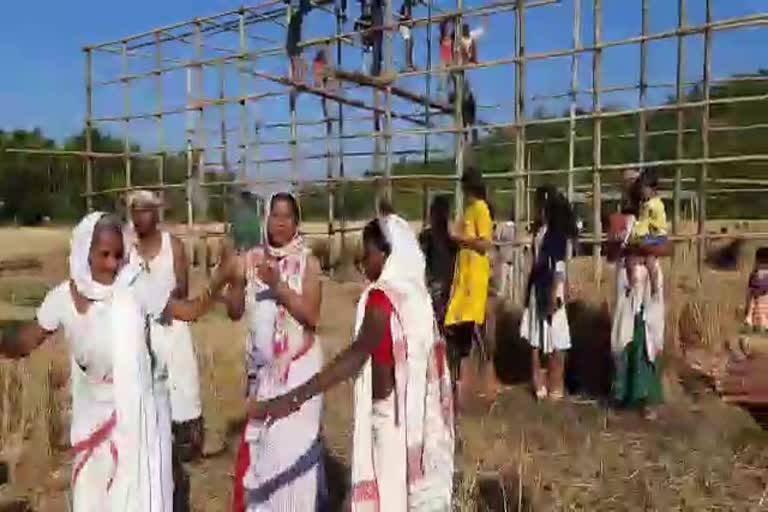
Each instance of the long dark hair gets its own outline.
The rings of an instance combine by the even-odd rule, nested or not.
[[[429,222],[432,233],[440,235],[447,235],[450,216],[450,200],[448,195],[438,195],[432,201],[429,212]]]
[[[574,238],[578,236],[578,231],[575,214],[571,205],[563,194],[555,187],[551,185],[543,185],[536,189],[535,193],[536,215],[534,222],[534,232],[536,232],[546,223],[548,233],[560,235],[566,238]]]
[[[380,223],[378,219],[373,219],[364,226],[362,236],[363,244],[371,244],[378,249],[387,255],[391,254],[391,246],[386,237],[383,231]]]

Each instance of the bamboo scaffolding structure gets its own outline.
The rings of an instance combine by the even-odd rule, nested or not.
[[[360,230],[349,226],[344,204],[347,187],[365,187],[419,196],[423,217],[432,192],[453,190],[457,216],[462,210],[460,178],[473,153],[466,143],[469,129],[492,135],[482,149],[515,146],[514,153],[500,149],[502,160],[493,174],[483,169],[496,194],[514,194],[514,218],[521,226],[530,222],[530,194],[540,181],[563,177],[569,200],[591,203],[592,233],[581,241],[602,242],[601,203],[616,200],[619,181],[615,173],[628,167],[672,169],[675,178],[662,180],[664,198],[672,197],[674,240],[697,240],[699,269],[707,240],[717,239],[706,234],[707,198],[758,193],[768,188],[768,180],[729,177],[725,172],[709,174],[716,166],[767,165],[768,154],[726,154],[711,143],[713,134],[757,133],[768,128],[768,123],[720,124],[710,118],[710,110],[718,105],[746,108],[768,102],[768,94],[719,97],[730,92],[719,84],[768,80],[766,76],[717,77],[712,67],[712,40],[716,32],[768,26],[768,11],[713,19],[710,0],[706,0],[706,20],[688,24],[685,0],[677,1],[678,19],[675,27],[651,31],[650,0],[640,0],[640,27],[631,37],[603,38],[602,0],[592,0],[592,41],[583,41],[582,31],[590,16],[582,14],[582,0],[573,0],[568,15],[572,24],[572,42],[568,47],[534,52],[526,49],[526,11],[559,4],[559,0],[493,0],[468,7],[463,0],[443,9],[426,0],[424,16],[411,19],[412,31],[425,30],[426,67],[397,73],[393,39],[401,20],[388,0],[381,23],[364,31],[344,31],[341,0],[312,2],[319,12],[333,14],[336,24],[331,33],[299,42],[301,48],[337,45],[332,77],[339,86],[333,91],[299,82],[270,66],[274,57],[286,59],[286,49],[280,38],[268,37],[260,27],[272,24],[284,30],[293,8],[277,0],[268,0],[255,6],[243,7],[86,47],[86,151],[27,149],[10,151],[52,157],[84,157],[86,170],[85,202],[91,209],[97,196],[115,195],[136,189],[131,167],[145,169],[144,161],[157,166],[157,184],[148,188],[187,191],[188,227],[193,232],[192,196],[196,179],[210,198],[225,199],[232,188],[291,184],[299,192],[327,200],[327,234],[329,245],[339,233],[343,249],[346,233]],[[443,20],[452,20],[457,28],[469,17],[513,12],[515,31],[513,52],[476,63],[455,60],[447,69],[457,84],[454,104],[432,96],[431,77],[446,70],[432,65],[432,27]],[[515,68],[514,116],[465,126],[462,111],[464,82],[477,70],[510,64]],[[343,46],[359,46],[359,35],[378,32],[384,37],[384,74],[376,77],[343,68]],[[605,86],[603,57],[607,49],[632,46],[640,50],[638,83]],[[560,58],[570,60],[570,79],[567,91],[527,91],[529,63]],[[652,42],[677,39],[676,79],[649,80]],[[337,107],[318,120],[300,116],[296,108],[273,115],[272,105],[304,92]],[[123,159],[125,167],[125,186],[94,191],[93,175],[95,162]],[[452,159],[455,168],[448,174],[401,174],[393,167],[397,156],[447,164]],[[702,36],[705,42],[702,80],[685,80],[686,37]],[[99,124],[117,123],[122,130],[122,151],[100,152],[93,147],[92,135]],[[94,112],[93,89],[114,86],[123,94],[122,112]],[[172,91],[164,89],[164,75],[183,70],[187,75],[186,103],[182,106],[166,105]],[[157,151],[139,151],[130,139],[142,119],[156,122]],[[118,76],[94,77],[93,54],[96,50],[123,62]],[[568,103],[566,112],[550,117],[526,116],[527,104],[561,99]],[[539,144],[567,144],[567,162],[541,163]],[[637,140],[637,156],[607,163],[614,141]],[[171,147],[171,116],[186,116],[185,143],[180,152]],[[147,102],[131,102],[132,82],[145,79],[154,85],[155,97]],[[697,234],[680,234],[684,200],[697,209]],[[608,93],[630,92],[638,106],[613,109],[606,107]],[[168,183],[168,171],[186,152],[187,176],[182,183]],[[702,153],[686,156],[685,135],[701,141]],[[593,250],[593,271],[598,284],[602,273],[599,243]],[[673,89],[673,101],[657,105],[651,90],[662,92]],[[219,80],[218,93],[203,94],[203,77]],[[308,169],[315,180],[299,173],[299,161],[325,161]],[[374,176],[361,176],[360,160],[372,157]],[[631,127],[626,134],[608,129],[610,120],[621,120]],[[508,101],[485,100],[479,109],[509,108]],[[519,262],[515,294],[522,299],[523,265]],[[654,137],[664,145],[663,157],[652,151]],[[591,112],[579,108],[587,95],[592,102]],[[190,58],[178,58],[177,48],[193,51]],[[700,118],[702,127],[686,126],[686,119]],[[350,117],[344,107],[364,111],[362,116]],[[579,69],[584,57],[592,58],[591,69]],[[581,161],[583,148],[591,145],[591,156]],[[371,140],[373,148],[355,145],[354,141]],[[239,78],[225,81],[226,73],[234,70]],[[690,89],[703,90],[703,97],[696,99]],[[141,63],[141,68],[129,69],[128,61]],[[519,244],[529,243],[518,229]],[[409,79],[425,77],[417,86]],[[355,165],[351,177],[346,165]]]
[[[693,35],[722,30],[730,30],[753,26],[768,25],[768,14],[755,14],[729,18],[699,25],[688,25],[683,29],[674,29],[621,39],[605,41],[591,46],[584,46],[577,50],[572,48],[535,53],[528,53],[524,58],[529,61],[548,59],[559,57],[567,57],[575,53],[589,53],[610,48],[660,40],[681,35]],[[147,72],[124,75],[112,80],[103,81],[95,84],[101,86],[121,83],[126,80],[134,80],[149,77],[159,72],[164,73],[192,66],[216,66],[220,61],[233,62],[243,57],[251,58],[259,56],[260,52],[256,51],[242,55],[238,52],[234,52],[229,55],[192,61]],[[507,64],[512,64],[517,61],[517,57],[495,59],[471,64],[451,65],[446,70],[456,72]],[[328,44],[339,38],[349,38],[360,34],[365,31],[347,33],[342,35],[315,39],[301,43],[300,47]],[[440,70],[417,70],[394,73],[386,78],[387,81],[395,81],[403,78],[421,76],[427,73],[436,73]],[[526,8],[554,3],[558,0],[542,0],[538,2],[530,2]],[[264,51],[282,56],[286,51],[282,48],[276,47]],[[426,24],[427,18],[414,18],[414,24]],[[375,27],[368,30],[392,30],[397,27]],[[475,11],[466,9],[465,15]],[[491,10],[481,14],[490,14],[495,11]]]

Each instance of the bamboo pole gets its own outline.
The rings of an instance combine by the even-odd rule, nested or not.
[[[638,117],[638,131],[637,135],[638,151],[638,159],[641,163],[645,161],[646,157],[646,153],[647,113],[645,109],[647,102],[648,60],[648,43],[643,39],[640,44],[640,76],[638,92],[638,103],[640,110]],[[643,37],[647,36],[649,23],[648,0],[642,0],[641,5],[641,33]]]
[[[528,177],[525,161],[526,148],[525,143],[526,134],[525,97],[525,88],[526,72],[524,56],[525,52],[525,27],[524,0],[518,0],[517,7],[515,11],[516,18],[515,25],[515,56],[519,59],[515,67],[515,108],[514,113],[516,122],[519,127],[515,132],[515,166],[518,176],[515,180],[514,222],[517,227],[516,232],[517,237],[522,237],[522,222],[526,204],[526,181]],[[519,249],[515,255],[515,263],[514,267],[515,277],[513,285],[513,300],[520,304],[523,300],[525,276],[523,266],[522,254]]]
[[[164,119],[162,113],[156,117],[157,124],[158,152],[164,155],[166,150],[165,144],[164,123]],[[155,93],[158,112],[162,112],[164,103],[163,79],[161,74],[157,74],[155,82]],[[155,63],[156,67],[160,66],[162,62],[162,53],[160,41],[160,32],[155,32]],[[157,160],[158,164],[158,183],[162,185],[164,182],[165,164],[165,160],[164,156],[160,156]],[[159,218],[160,222],[164,222],[165,212],[165,208],[159,209]],[[160,198],[165,205],[166,196],[164,192],[161,192]]]
[[[463,193],[460,180],[464,172],[465,160],[465,135],[462,104],[463,105],[464,82],[465,78],[463,70],[449,75],[449,80],[448,89],[453,82],[455,89],[454,118],[455,142],[454,140],[455,154],[455,173],[456,179],[454,187],[454,197],[455,217],[457,221],[461,219],[463,215],[464,203]],[[464,7],[463,0],[456,0],[456,9],[457,15],[454,19],[454,51],[458,50],[461,46],[461,29],[463,22],[463,15]]]
[[[384,119],[385,167],[384,171],[386,183],[385,190],[386,197],[390,202],[392,198],[391,182],[390,180],[392,168],[392,85],[390,81],[385,88],[385,115]],[[395,73],[393,59],[394,61],[393,48],[393,30],[388,30],[386,33],[385,56],[386,60],[386,74],[389,75]],[[388,27],[393,27],[393,19],[392,0],[383,0],[385,3],[385,22]]]
[[[683,102],[684,93],[685,45],[685,40],[683,36],[677,36],[676,88],[676,104],[679,105]],[[676,166],[674,178],[673,211],[673,220],[672,231],[674,235],[678,235],[681,227],[681,203],[682,181],[682,166]],[[678,109],[676,115],[677,127],[676,140],[676,158],[680,159],[684,158],[684,151],[685,114],[683,109]],[[678,28],[682,30],[687,23],[686,0],[678,0]],[[674,251],[673,256],[673,263],[677,263],[678,257],[678,251]]]
[[[697,232],[700,237],[697,248],[697,265],[700,281],[702,277],[705,249],[704,241],[700,236],[704,234],[707,215],[706,194],[709,164],[705,161],[710,155],[709,138],[710,112],[710,94],[712,34],[710,29],[704,32],[704,56],[702,85],[704,105],[702,109],[701,130],[702,156],[705,160],[701,165],[698,203],[698,221]],[[712,24],[712,13],[711,0],[706,0],[705,8],[707,25]]]
[[[427,61],[426,64],[428,73],[425,76],[425,90],[424,97],[425,125],[430,126],[431,103],[432,91],[431,87],[432,67],[432,28],[433,0],[427,0],[427,27],[425,37],[426,57]],[[429,134],[424,134],[424,164],[429,164],[429,155],[430,145]]]
[[[601,182],[600,169],[602,165],[602,117],[597,117],[593,123],[593,170],[592,174],[593,194],[593,237],[598,240],[602,235],[601,208]],[[600,90],[602,85],[602,50],[596,50],[593,54],[592,76],[593,84],[593,111],[598,113],[602,111]],[[593,34],[594,44],[597,48],[601,45],[602,31],[602,9],[601,0],[593,0]],[[593,258],[593,273],[596,286],[601,289],[601,251],[599,245],[595,245],[592,252]]]
[[[344,231],[346,227],[346,211],[345,207],[346,189],[344,186],[345,178],[344,153],[344,141],[345,137],[344,130],[344,123],[343,102],[337,101],[338,126],[337,131],[337,140],[339,156],[338,159],[338,175],[341,185],[339,191],[338,205],[341,231],[340,236],[340,255],[346,254],[346,239]],[[336,46],[336,68],[339,69],[343,67],[343,53],[342,40],[338,38]],[[341,9],[339,6],[336,21],[336,34],[338,35],[342,32],[343,22]],[[338,83],[339,90],[343,92],[343,83]]]
[[[240,164],[239,175],[240,179],[245,179],[247,175],[247,157],[250,147],[250,143],[248,135],[248,105],[244,99],[239,102],[240,106],[239,137],[239,142]],[[245,10],[241,9],[239,13],[239,42],[240,52],[244,54],[248,51],[247,43],[245,17]],[[238,76],[239,80],[239,94],[242,99],[246,94],[247,82],[246,72],[247,62],[245,58],[241,58],[239,62]]]
[[[93,122],[93,82],[92,78],[93,74],[92,65],[92,50],[86,47],[85,52],[85,93],[86,99],[85,134],[85,148],[88,155],[85,162],[86,168],[86,203],[86,207],[89,212],[93,211],[93,195],[94,191],[93,184],[93,146],[92,142]]]
[[[573,38],[572,43],[574,52],[571,56],[570,106],[569,107],[569,133],[568,142],[569,146],[568,159],[568,166],[567,197],[569,202],[573,201],[574,185],[574,178],[573,169],[575,165],[576,137],[577,128],[576,119],[579,80],[578,75],[578,53],[575,53],[582,47],[581,38],[581,0],[573,0]]]
[[[125,120],[123,126],[123,140],[124,160],[125,180],[126,186],[130,187],[132,183],[131,148],[130,137],[130,120],[129,118],[131,109],[130,94],[130,81],[125,81],[122,86],[123,100],[123,108]],[[123,50],[121,58],[121,63],[124,74],[128,74],[129,62],[127,52],[127,43],[123,42]]]
[[[201,101],[204,95],[203,82],[203,74],[204,70],[203,66],[195,66],[195,73],[196,96],[199,106],[194,127],[197,152],[195,162],[197,170],[197,182],[202,185],[206,181],[205,172],[206,150],[205,146],[204,121],[204,110],[205,106]],[[202,28],[201,23],[199,20],[194,26],[195,60],[202,60],[203,51],[202,44]],[[208,201],[201,201],[202,210],[200,213],[201,220],[208,221]]]

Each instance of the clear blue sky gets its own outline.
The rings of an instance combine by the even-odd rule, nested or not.
[[[84,113],[84,61],[81,49],[85,44],[114,39],[170,23],[237,7],[240,3],[230,0],[133,0],[129,2],[84,0],[4,1],[0,45],[3,73],[0,82],[0,129],[41,127],[47,135],[60,140],[82,129]],[[713,72],[716,78],[768,66],[768,27],[715,33],[713,48]],[[532,9],[527,12],[527,51],[531,53],[567,48],[571,45],[571,24],[572,0],[563,0],[560,4]],[[474,71],[470,75],[483,121],[496,122],[512,119],[514,85],[512,65]],[[603,38],[608,41],[640,33],[640,0],[603,0]],[[562,58],[528,64],[528,94],[546,94],[566,92],[570,77],[570,58]],[[514,14],[493,15],[487,35],[480,43],[480,60],[510,57],[514,49]],[[604,86],[628,84],[638,81],[639,51],[636,46],[606,50],[604,58]],[[675,39],[650,44],[650,82],[674,82]],[[714,19],[768,12],[768,0],[713,0]],[[676,2],[672,0],[649,0],[651,33],[671,28],[676,24]],[[97,97],[96,106],[99,115],[120,114],[122,107],[121,89],[113,87]],[[696,80],[701,77],[702,37],[689,37],[687,79]],[[305,36],[333,32],[329,14],[312,11],[305,22]],[[184,105],[184,76],[166,80],[166,107]],[[287,120],[287,109],[283,100],[273,100],[256,108],[264,121]],[[130,100],[136,110],[152,110],[152,83],[136,87]],[[154,147],[155,129],[151,123],[136,123],[130,136],[149,148]],[[184,139],[184,119],[166,120],[167,143],[180,148]],[[318,100],[304,95],[300,101],[301,117],[320,118]],[[636,93],[605,94],[604,103],[629,106],[637,103]],[[689,22],[696,25],[704,20],[704,0],[689,0]],[[257,70],[285,73],[285,59],[265,59],[255,64]],[[583,43],[589,44],[592,37],[591,1],[584,0]],[[585,89],[591,85],[591,58],[587,55],[580,58],[580,86]],[[560,112],[567,103],[551,101],[547,103],[528,102],[530,112],[539,107],[551,112]],[[417,65],[425,66],[424,40],[425,31],[416,32]],[[345,67],[360,69],[358,49],[344,50]],[[119,59],[107,64],[97,63],[96,74],[102,78],[118,69]],[[396,141],[396,148],[420,148],[422,140],[411,137]],[[206,114],[206,129],[212,132],[219,121],[216,109]],[[661,102],[674,91],[670,89],[653,90],[650,101]],[[279,26],[258,28],[260,34],[282,39]],[[405,80],[403,85],[423,92],[424,82],[423,78]],[[287,149],[264,148],[261,157],[287,155]],[[211,71],[211,78],[206,78],[206,94],[216,93],[215,71]],[[237,74],[228,74],[228,94],[236,94]],[[369,150],[371,142],[349,143],[346,150]],[[416,107],[396,100],[393,106],[403,112],[413,112]],[[370,165],[368,159],[357,159],[348,166],[357,170]],[[323,144],[301,147],[304,154],[322,152]],[[349,0],[350,20],[358,14],[358,1]],[[288,138],[286,131],[264,135],[271,140]],[[232,124],[239,114],[236,107],[227,111],[226,117]],[[401,61],[401,39],[395,36],[395,57]],[[436,5],[448,10],[454,3],[449,0],[437,0]],[[321,134],[320,129],[305,129],[302,135]],[[445,146],[446,139],[436,137],[433,146]],[[118,136],[122,133],[119,124],[108,129]],[[424,16],[427,8],[417,7],[415,16]],[[232,47],[237,42],[231,38],[220,43]],[[325,172],[311,164],[310,174]],[[469,0],[464,3],[470,7],[484,2]],[[349,122],[352,128],[366,129],[358,123]],[[353,116],[361,113],[347,108],[346,113]],[[589,106],[589,97],[583,97],[584,106]]]

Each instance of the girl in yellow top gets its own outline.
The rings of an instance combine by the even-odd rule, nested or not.
[[[479,338],[480,327],[485,321],[486,306],[490,276],[490,260],[488,254],[491,248],[492,226],[492,219],[481,174],[473,169],[468,169],[461,178],[462,187],[467,203],[461,224],[452,230],[451,236],[460,248],[457,258],[450,298],[445,318],[453,381],[458,383],[465,372],[461,371],[462,360],[469,355],[474,340]]]
[[[650,281],[652,295],[656,296],[658,289],[658,270],[657,253],[667,245],[667,222],[664,204],[657,194],[658,184],[658,179],[655,172],[651,169],[646,169],[640,177],[639,182],[641,201],[638,218],[634,223],[631,230],[628,251],[629,255],[626,259],[629,286],[627,290],[627,294],[636,281],[633,269],[639,264],[643,264],[647,267]]]

